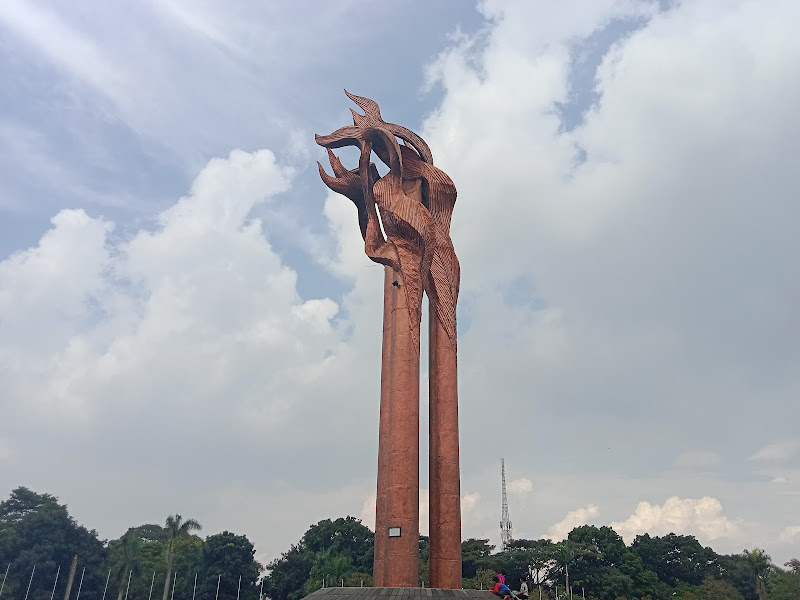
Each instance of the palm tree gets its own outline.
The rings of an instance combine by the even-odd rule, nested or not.
[[[743,554],[755,575],[756,581],[756,588],[759,600],[765,600],[767,597],[765,582],[768,574],[772,568],[771,557],[763,550],[755,547],[752,551],[744,550]]]
[[[165,527],[168,533],[166,552],[166,574],[162,600],[167,600],[172,572],[175,546],[176,542],[179,538],[188,536],[191,531],[199,531],[201,527],[200,523],[194,519],[188,519],[184,520],[180,514],[167,516]]]
[[[566,540],[556,545],[558,560],[564,565],[565,573],[565,580],[566,596],[570,598],[571,594],[569,580],[569,564],[575,560],[576,556],[575,548],[569,540]]]
[[[129,578],[129,572],[138,574],[140,567],[140,560],[141,544],[139,539],[133,536],[126,534],[120,540],[119,550],[120,556],[115,575],[115,579],[118,585],[118,596],[117,600],[122,600],[126,582]]]

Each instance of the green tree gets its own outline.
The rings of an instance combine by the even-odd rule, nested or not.
[[[348,555],[329,548],[329,549],[322,551],[316,553],[314,564],[310,571],[309,577],[304,586],[306,593],[309,594],[326,585],[329,587],[340,585],[343,580],[348,577],[353,570],[353,565],[352,560]]]
[[[491,553],[495,546],[490,544],[488,539],[479,539],[471,538],[462,542],[461,546],[462,550],[462,578],[475,578],[479,569],[494,569],[496,566],[491,558]]]
[[[129,528],[125,535],[137,538],[142,542],[159,542],[166,543],[169,538],[169,531],[164,527],[154,524],[145,524],[138,526]]]
[[[785,571],[774,567],[767,576],[766,587],[768,594],[769,600],[795,600],[800,599],[800,569],[791,570],[791,561],[785,565],[790,567],[790,571]]]
[[[553,577],[553,571],[557,566],[555,559],[556,547],[550,540],[542,539],[538,540],[513,540],[508,551],[493,555],[499,569],[504,569],[509,575],[509,580],[512,588],[516,588],[520,577],[525,577],[530,584],[536,586],[542,585]]]
[[[563,572],[565,584],[565,589],[569,592],[570,586],[569,567],[575,560],[578,554],[576,551],[576,543],[566,540],[555,545],[555,557],[560,567],[563,567]]]
[[[598,527],[591,525],[585,525],[574,528],[568,535],[568,540],[577,544],[582,544],[587,547],[595,549],[597,553],[602,556],[604,564],[610,566],[620,566],[623,561],[623,557],[627,554],[628,550],[621,536],[608,526]]]
[[[111,567],[111,572],[113,579],[117,586],[117,600],[122,600],[128,582],[132,575],[139,575],[141,566],[141,547],[142,543],[138,537],[125,534],[120,539],[109,542],[109,560]]]
[[[745,600],[758,600],[758,593],[756,585],[756,576],[748,559],[744,553],[732,555],[724,555],[719,557],[719,568],[720,578],[736,588]]]
[[[576,586],[584,587],[586,591],[604,600],[608,599],[613,600],[620,596],[662,598],[672,593],[668,591],[666,584],[660,583],[655,572],[646,568],[640,556],[625,545],[621,536],[608,526],[599,527],[588,525],[573,528],[567,538],[583,550],[576,558],[571,572]]]
[[[493,583],[492,579],[496,574],[495,569],[490,569],[480,568],[474,577],[470,578],[462,578],[462,587],[465,589],[478,589],[487,590],[493,588]]]
[[[0,521],[5,525],[10,525],[17,524],[30,515],[47,511],[58,510],[64,507],[58,504],[57,498],[49,494],[39,494],[23,486],[17,488],[11,492],[9,499],[0,503]]]
[[[272,600],[298,600],[306,595],[304,586],[309,577],[315,558],[314,552],[308,552],[302,540],[296,545],[292,545],[289,550],[267,565],[268,574],[264,579],[264,593]]]
[[[672,533],[662,537],[652,537],[648,534],[637,536],[630,548],[639,555],[645,567],[655,572],[660,580],[673,587],[682,582],[697,586],[701,584],[708,575],[719,575],[719,557],[711,548],[703,547],[694,536],[685,536]]]
[[[800,561],[796,558],[792,558],[783,565],[788,568],[789,572],[796,575],[800,575]]]
[[[349,557],[354,568],[361,572],[372,572],[374,556],[374,533],[361,523],[360,519],[350,516],[333,521],[325,519],[310,527],[303,537],[304,545],[307,550],[313,553],[329,550]]]
[[[419,562],[418,579],[424,587],[429,587],[430,583],[429,578],[429,567],[430,545],[430,540],[428,536],[419,535]]]
[[[184,520],[180,514],[167,516],[165,527],[167,533],[166,550],[165,554],[166,574],[163,591],[162,600],[167,600],[169,593],[172,575],[172,570],[177,542],[184,538],[189,536],[191,531],[199,531],[201,527],[200,523],[194,519],[188,519]]]
[[[374,555],[374,534],[356,518],[348,516],[334,520],[326,519],[310,527],[299,542],[278,558],[267,565],[268,574],[264,579],[264,593],[273,600],[298,600],[307,594],[306,583],[312,576],[312,568],[320,564],[320,557],[327,556],[336,563],[329,567],[346,580],[360,580],[367,577],[371,578]],[[345,556],[352,566],[347,570],[342,568],[346,561],[339,556]],[[324,567],[318,566],[313,578],[321,584],[321,575],[317,580],[318,571]],[[333,573],[328,573],[326,577],[333,577]],[[309,584],[310,589],[315,584]]]
[[[49,494],[39,494],[22,486],[12,491],[8,500],[0,502],[0,564],[10,567],[3,594],[4,598],[22,598],[25,594],[32,570],[36,566],[35,576],[31,582],[29,600],[49,600],[57,571],[61,569],[56,593],[63,596],[66,586],[66,573],[71,564],[73,556],[78,555],[78,579],[84,571],[81,595],[82,600],[99,600],[105,581],[105,575],[101,568],[106,558],[107,552],[102,541],[98,539],[97,533],[80,525],[70,516],[66,505],[59,504],[57,498]]]
[[[197,567],[199,584],[197,594],[198,600],[214,600],[216,593],[216,588],[219,580],[219,600],[235,600],[239,586],[239,580],[241,576],[241,588],[239,594],[240,600],[256,600],[258,592],[257,582],[262,566],[254,559],[255,551],[253,545],[246,536],[224,531],[224,532],[207,537],[200,552],[201,562]],[[183,596],[191,597],[191,589],[188,584]],[[187,576],[186,582],[192,584]]]
[[[151,596],[151,586],[157,597],[158,592],[155,588],[155,581],[161,582],[165,577],[165,556],[168,534],[166,528],[153,524],[145,524],[137,526],[130,527],[122,537],[108,542],[109,554],[108,564],[104,568],[104,572],[112,572],[112,577],[109,585],[112,592],[116,588],[118,594],[120,586],[124,590],[128,588],[128,576],[132,569],[128,598],[144,600]],[[131,541],[136,545],[136,569],[126,568],[119,563],[124,562],[124,556],[128,551],[123,551],[123,544],[130,545]],[[175,556],[183,557],[187,550],[178,548]],[[193,536],[196,544],[200,540]],[[176,592],[179,595],[180,586]],[[173,570],[178,571],[177,566]]]
[[[767,596],[766,587],[766,583],[767,577],[772,568],[771,559],[763,549],[755,548],[752,550],[744,550],[743,555],[746,561],[749,565],[754,575],[757,595],[759,600],[766,600]]]
[[[676,597],[679,600],[743,600],[741,593],[732,585],[724,581],[708,576],[700,586],[691,586],[687,584],[680,585]]]
[[[153,600],[157,599],[159,594],[158,586],[166,579],[166,556],[168,535],[165,528],[155,525],[144,525],[129,528],[123,536],[116,540],[111,540],[108,544],[110,552],[109,564],[105,567],[105,571],[112,570],[110,589],[114,590],[114,574],[119,566],[119,548],[123,539],[131,538],[136,541],[138,548],[138,569],[133,570],[128,596],[129,600],[146,600],[151,597],[151,585]],[[202,557],[203,540],[196,535],[186,535],[175,539],[173,546],[173,559],[171,584],[175,581],[174,593],[170,587],[170,597],[191,599],[195,573],[202,573]],[[125,570],[123,588],[127,589],[128,570]]]

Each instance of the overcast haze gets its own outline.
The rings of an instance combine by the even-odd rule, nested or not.
[[[420,132],[459,190],[451,232],[462,267],[459,336],[463,536],[499,539],[501,457],[505,457],[514,537],[562,539],[574,525],[611,524],[629,543],[639,532],[692,534],[721,553],[763,546],[779,565],[800,553],[800,205],[797,188],[800,129],[800,2],[735,0],[532,2],[366,2],[265,3],[174,0],[81,3],[5,0],[0,5],[0,484],[0,498],[21,484],[59,497],[79,521],[108,539],[176,512],[200,520],[207,534],[229,529],[251,538],[263,563],[276,557],[318,520],[353,514],[373,526],[377,450],[382,268],[366,259],[353,205],[318,181],[316,162],[326,156],[313,139],[348,123],[350,103],[341,88],[378,100],[385,118]],[[427,440],[423,433],[422,496],[427,497]],[[423,359],[422,413],[428,402]],[[340,153],[352,169],[354,154]]]

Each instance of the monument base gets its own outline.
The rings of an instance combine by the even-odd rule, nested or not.
[[[497,600],[497,596],[486,590],[461,589],[421,588],[385,588],[363,587],[329,587],[318,590],[306,597],[322,600],[370,600],[378,597],[384,600],[391,600],[403,598],[414,599],[480,600]]]

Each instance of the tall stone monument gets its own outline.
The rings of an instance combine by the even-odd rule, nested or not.
[[[354,123],[325,136],[315,136],[318,144],[327,148],[332,177],[319,165],[321,179],[332,190],[348,197],[355,204],[367,257],[385,266],[381,386],[375,536],[374,587],[414,587],[418,586],[419,550],[419,388],[421,305],[424,292],[429,302],[429,451],[430,587],[461,589],[461,531],[457,369],[456,308],[461,270],[448,232],[457,192],[448,175],[434,166],[431,152],[423,139],[404,127],[383,121],[376,101],[346,93],[365,113],[351,110]],[[347,170],[331,150],[346,146],[357,146],[361,152],[358,168]],[[381,177],[371,158],[373,152],[390,170]]]

